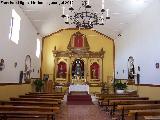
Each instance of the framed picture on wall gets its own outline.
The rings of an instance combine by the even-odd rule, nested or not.
[[[0,71],[2,71],[5,67],[4,59],[1,59],[0,62]]]
[[[157,70],[158,68],[159,70],[159,63],[157,63],[155,65]]]

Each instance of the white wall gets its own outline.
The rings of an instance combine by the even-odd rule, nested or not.
[[[30,22],[21,9],[17,6],[6,5],[1,5],[0,8],[0,59],[2,59],[2,57],[5,61],[5,69],[2,71],[0,71],[0,83],[15,83],[19,82],[19,75],[20,71],[24,70],[25,63],[25,59],[26,55],[30,55],[31,56],[32,64],[32,68],[34,68],[34,72],[32,72],[32,77],[39,77],[39,73],[37,71],[39,70],[40,66],[40,58],[39,60],[36,56],[36,45],[37,33],[35,29]],[[13,7],[20,16],[21,17],[21,21],[20,34],[19,42],[20,43],[16,44],[10,40],[9,41],[9,36],[10,22],[12,13],[12,9]],[[16,68],[14,67],[14,63],[17,62],[18,64]]]
[[[127,61],[129,57],[129,56],[133,56],[135,61],[135,67],[137,70],[137,66],[140,66],[140,83],[149,84],[160,84],[160,69],[156,69],[155,67],[155,63],[160,63],[160,1],[158,0],[154,0],[154,2],[139,15],[137,17],[131,25],[123,31],[122,36],[118,38],[115,40],[116,52],[116,57],[115,61],[116,69],[116,73],[118,70],[118,74],[115,73],[117,79],[118,78],[128,78]],[[126,70],[124,74],[122,73],[123,69]]]

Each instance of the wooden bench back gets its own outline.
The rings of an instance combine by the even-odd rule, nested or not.
[[[160,109],[160,104],[136,104],[132,105],[119,105],[117,106],[117,110],[137,110],[150,109]]]
[[[48,102],[55,102],[53,101],[60,103],[61,103],[61,99],[57,99],[43,98],[10,98],[11,101],[35,101]]]
[[[22,106],[38,106],[47,107],[51,107],[55,106],[60,107],[60,104],[57,102],[45,102],[31,101],[0,101],[0,105],[9,105]]]
[[[6,105],[0,105],[0,111],[34,111],[49,112],[53,112],[57,113],[60,112],[60,107],[47,107],[33,106],[20,106]]]
[[[21,95],[18,97],[23,98],[53,98],[57,99],[55,98],[59,99],[63,99],[64,96],[43,96],[37,95],[39,96],[35,95]]]
[[[126,105],[139,104],[160,104],[160,100],[110,100],[110,105]]]

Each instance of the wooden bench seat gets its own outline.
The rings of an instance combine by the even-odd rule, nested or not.
[[[11,101],[35,101],[48,102],[58,102],[60,104],[61,103],[61,99],[57,99],[45,98],[10,98]]]
[[[100,95],[98,98],[98,102],[100,100],[104,100],[105,98],[109,98],[122,97],[140,97],[138,95],[134,95],[126,94],[105,94],[107,95],[103,94],[105,95]]]
[[[23,117],[30,118],[40,118],[38,117],[42,118],[40,117],[47,118],[47,120],[55,120],[55,113],[53,112],[47,112],[33,111],[17,111],[13,110],[15,111],[0,111],[0,118],[4,120],[7,120],[9,118],[25,118]]]
[[[132,96],[136,95],[137,97],[137,94],[133,94],[125,93],[123,94],[96,94],[97,97],[104,96],[122,96],[120,95],[124,96],[122,95],[128,96],[132,95],[130,96],[134,95]]]
[[[53,106],[57,107],[55,106],[60,107],[60,104],[57,102],[46,102],[32,101],[0,101],[0,105],[9,105],[22,106],[36,106],[49,107],[55,107]]]
[[[25,96],[65,96],[62,94],[25,94]]]
[[[39,95],[37,94],[41,95],[39,94],[43,95],[41,94],[46,95],[65,95],[65,93],[52,93],[40,92],[28,92],[30,93],[25,93],[29,95],[30,94],[36,94]]]
[[[110,105],[116,105],[114,106],[121,105],[126,105],[139,104],[160,104],[160,100],[110,100]]]
[[[107,105],[108,106],[112,105],[110,103],[110,101],[115,100],[119,100],[117,101],[124,100],[148,100],[150,98],[146,97],[117,97],[115,98],[108,98],[104,100],[103,99],[102,105],[105,106]]]
[[[160,115],[160,109],[152,109],[148,110],[129,110],[128,116],[130,116],[134,117],[135,120],[138,120],[138,117],[141,116],[156,116]]]
[[[110,105],[108,106],[113,106],[112,110],[113,108],[113,112],[114,112],[117,105],[127,105],[140,104],[160,104],[160,100],[110,100],[108,104]]]
[[[132,105],[118,105],[116,109],[122,112],[121,113],[122,120],[124,120],[124,117],[125,111],[134,110],[139,110],[152,109],[160,109],[160,104],[136,104]]]
[[[37,111],[46,112],[50,112],[59,113],[60,111],[60,107],[47,107],[33,106],[20,106],[6,105],[0,105],[0,111],[15,111],[13,110],[18,111]]]
[[[21,95],[18,97],[23,98],[47,98],[60,99],[62,100],[64,96],[47,96],[33,95]]]
[[[160,116],[144,116],[144,119],[147,120],[160,120]]]
[[[109,111],[111,114],[114,113],[115,109],[115,105],[110,104],[110,101],[115,100],[119,100],[117,101],[124,100],[147,100],[150,98],[146,97],[118,97],[114,98],[112,98],[104,99],[106,100],[102,101],[101,106],[106,107],[106,111]],[[111,110],[108,108],[111,107]],[[113,107],[113,108],[112,109],[112,107]]]

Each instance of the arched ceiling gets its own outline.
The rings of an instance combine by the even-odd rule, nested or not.
[[[28,17],[37,30],[41,35],[41,36],[45,36],[52,33],[64,28],[69,28],[76,27],[73,25],[66,25],[63,18],[61,18],[62,12],[62,2],[68,0],[33,0],[36,4],[28,4],[26,3],[32,0],[26,0],[25,0],[25,4],[20,6],[24,12]],[[152,0],[104,0],[105,5],[105,9],[109,8],[109,13],[110,19],[106,21],[105,25],[101,26],[96,26],[93,28],[114,39],[119,34],[132,22],[133,22],[144,9],[154,1]],[[99,12],[101,9],[101,4],[102,4],[101,0],[90,0],[90,4],[92,7],[91,9],[95,12]],[[73,6],[75,9],[80,7],[81,5],[81,0],[74,0],[74,2]],[[49,5],[49,4],[54,1],[58,3],[59,4],[55,4]],[[40,1],[44,3],[42,4],[38,4],[38,1]],[[69,10],[64,10],[66,11],[64,12],[69,14]],[[65,7],[67,6],[71,6],[69,5],[65,5]]]

